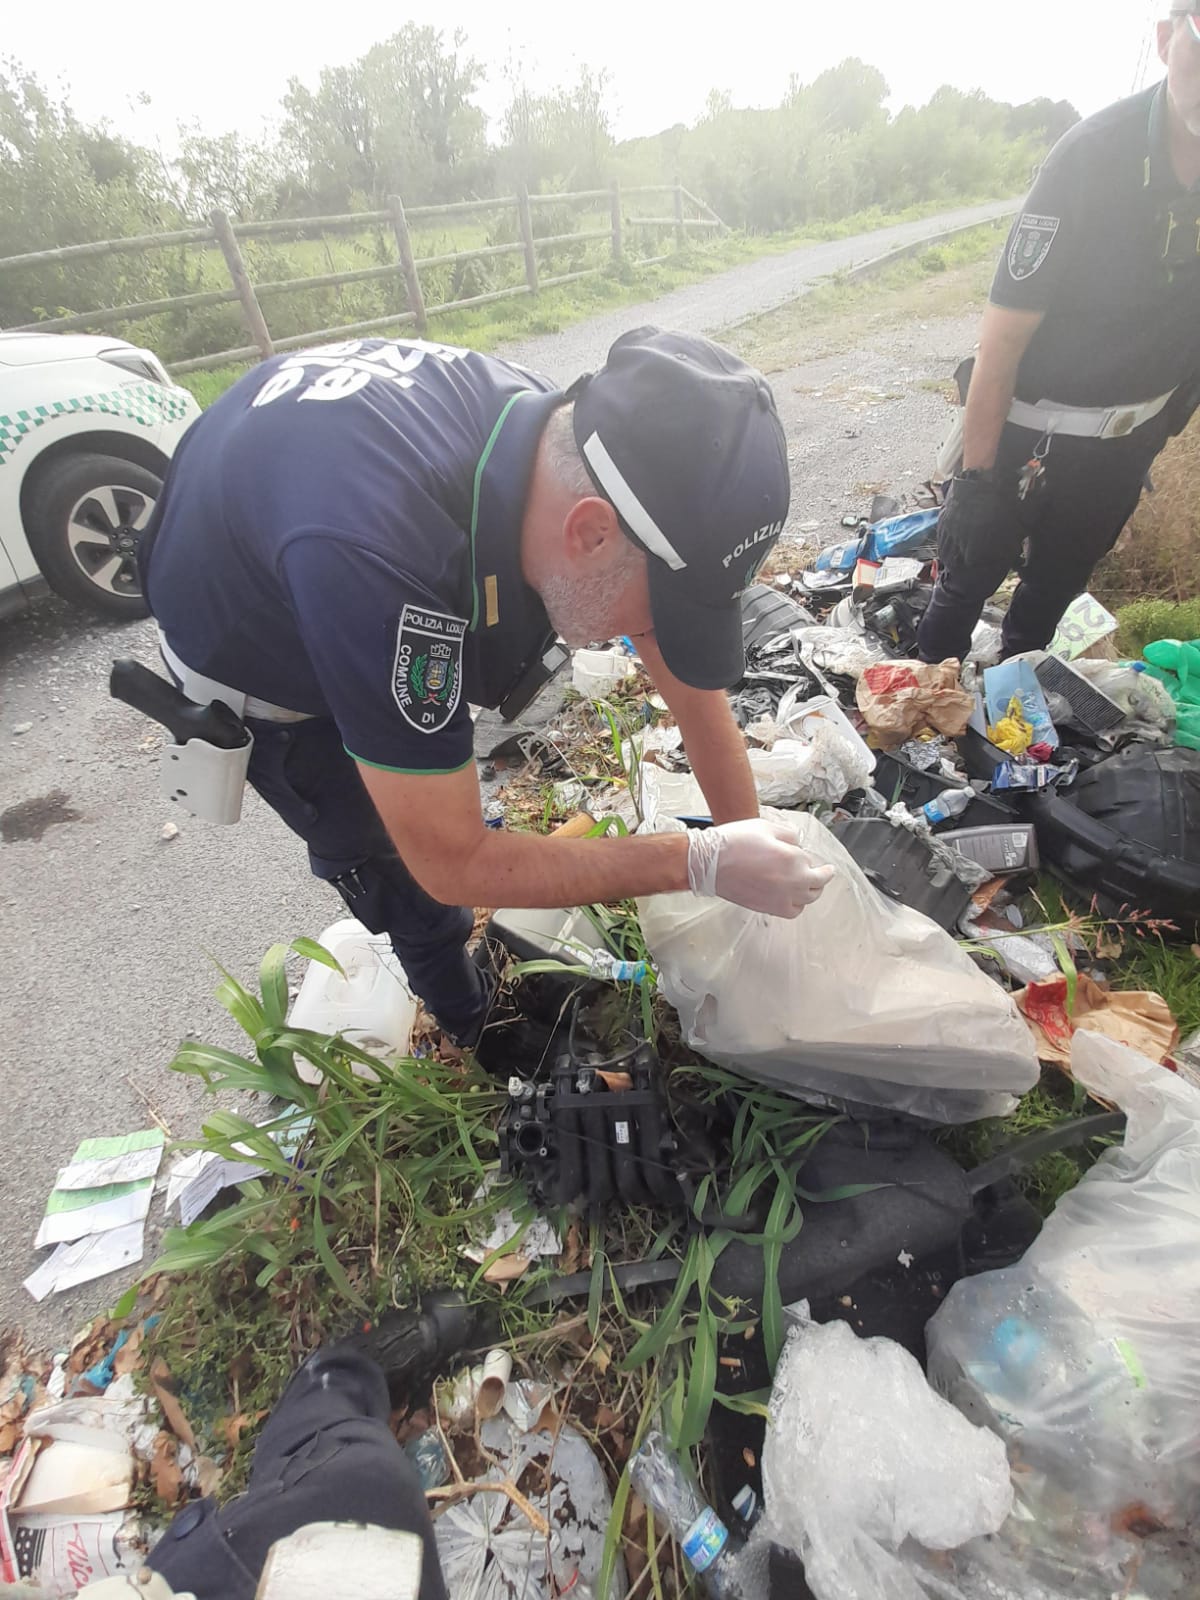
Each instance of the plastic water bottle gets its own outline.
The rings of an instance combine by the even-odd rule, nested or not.
[[[615,957],[608,951],[601,949],[593,952],[588,963],[590,976],[610,981],[641,982],[646,976],[648,968],[645,961],[632,962]]]
[[[932,827],[939,824],[962,815],[966,810],[974,797],[970,789],[949,788],[942,791],[933,799],[921,807],[921,813]]]
[[[745,1600],[745,1590],[739,1576],[739,1548],[732,1543],[728,1529],[714,1510],[705,1502],[692,1476],[659,1432],[650,1433],[629,1463],[630,1481],[640,1497],[670,1529],[712,1600]]]

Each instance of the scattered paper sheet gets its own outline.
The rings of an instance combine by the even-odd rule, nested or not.
[[[153,1191],[153,1180],[162,1156],[164,1137],[159,1129],[122,1136],[82,1140],[68,1166],[62,1170],[70,1181],[65,1185],[56,1183],[47,1203],[45,1215],[35,1240],[35,1248],[68,1243],[143,1220],[148,1212]],[[78,1182],[79,1176],[106,1172],[119,1174],[94,1185]],[[141,1172],[151,1161],[148,1171],[130,1181],[125,1175],[130,1169]]]
[[[62,1245],[25,1280],[24,1286],[34,1299],[39,1302],[51,1293],[61,1291],[98,1278],[141,1261],[144,1251],[144,1221],[138,1221]]]
[[[53,1191],[47,1206],[47,1211],[34,1242],[34,1248],[65,1244],[144,1221],[149,1211],[153,1188],[151,1179],[134,1184],[112,1185],[105,1190]]]
[[[193,1151],[178,1162],[170,1171],[167,1187],[166,1209],[169,1213],[177,1207],[181,1226],[189,1226],[223,1189],[265,1175],[269,1170],[255,1160],[251,1151],[247,1150],[247,1161],[237,1161],[210,1151]],[[291,1160],[311,1127],[311,1118],[304,1117],[271,1135],[281,1152]],[[277,1119],[267,1118],[268,1123]]]
[[[54,1187],[58,1190],[81,1190],[134,1182],[155,1176],[161,1163],[165,1142],[162,1130],[142,1131],[115,1139],[90,1139],[82,1142],[69,1165],[59,1170]],[[101,1151],[95,1147],[112,1147]]]

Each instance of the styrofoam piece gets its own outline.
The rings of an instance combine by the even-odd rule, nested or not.
[[[577,650],[572,657],[572,685],[581,695],[602,697],[609,694],[626,678],[635,674],[636,667],[629,655],[622,649],[613,648],[604,650]]]
[[[380,1056],[408,1054],[418,1006],[403,968],[386,934],[374,934],[354,918],[345,918],[325,929],[318,942],[338,960],[344,976],[320,963],[310,962],[288,1020],[291,1026],[329,1034],[339,1034],[363,1050]],[[297,1060],[297,1069],[305,1082],[319,1082],[322,1074],[308,1062]],[[355,1073],[369,1078],[374,1076],[366,1066],[355,1064]]]
[[[547,959],[560,960],[569,965],[576,965],[585,960],[589,951],[603,947],[603,941],[585,912],[579,908],[559,909],[506,908],[495,911],[492,921],[500,928],[539,948]]]
[[[804,737],[804,725],[813,719],[831,722],[862,751],[869,764],[869,771],[875,771],[876,757],[833,696],[817,696],[806,699],[800,699],[804,685],[797,685],[785,693],[780,703],[775,720],[780,730],[793,737]]]

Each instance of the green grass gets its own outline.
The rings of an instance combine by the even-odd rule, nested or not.
[[[1200,637],[1200,597],[1178,602],[1160,599],[1140,599],[1120,607],[1115,614],[1120,625],[1116,645],[1122,655],[1132,659],[1139,659],[1147,644],[1160,639],[1192,640]]]

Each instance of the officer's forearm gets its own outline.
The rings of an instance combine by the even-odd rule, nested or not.
[[[618,839],[561,839],[487,830],[475,848],[458,860],[417,862],[406,856],[407,864],[430,894],[444,903],[488,907],[566,907],[619,900],[645,894],[688,889],[688,846],[686,836],[677,834]]]
[[[1000,438],[1015,392],[1021,360],[1042,318],[1038,313],[1018,312],[990,305],[983,319],[979,346],[965,408],[963,447],[963,469],[988,470],[995,466]]]
[[[690,764],[707,800],[714,822],[721,823],[759,816],[758,798],[746,754],[745,742],[730,709],[726,695],[721,691],[695,690],[670,674],[652,633],[641,636],[637,641],[646,669],[677,719]]]
[[[724,695],[720,694],[690,716],[678,715],[689,762],[708,803],[714,822],[720,823],[757,817],[759,813],[758,797],[746,753],[746,745]]]

